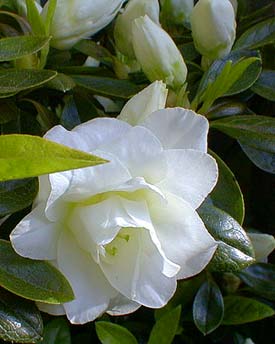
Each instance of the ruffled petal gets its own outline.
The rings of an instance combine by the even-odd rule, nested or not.
[[[171,194],[166,195],[168,202],[165,206],[163,203],[154,203],[150,205],[150,211],[153,224],[165,255],[173,262],[179,265],[181,268],[177,276],[178,279],[190,277],[197,274],[202,271],[209,262],[213,255],[218,244],[208,232],[199,216],[195,210],[191,208],[189,204],[183,200]]]
[[[114,298],[112,299],[110,303],[107,311],[106,311],[109,315],[116,316],[128,314],[134,312],[139,308],[141,307],[141,305],[127,298],[121,294],[119,294]]]
[[[148,307],[156,308],[164,306],[172,296],[176,288],[176,277],[169,278],[163,273],[165,262],[158,249],[152,242],[149,231],[138,227],[138,229],[125,229],[121,231],[121,236],[126,237],[129,239],[116,238],[115,241],[109,244],[110,253],[106,258],[102,258],[100,264],[105,275],[111,284],[122,294],[126,297],[138,303]]]
[[[67,316],[71,323],[77,324],[81,324],[92,321],[108,309],[109,301],[117,295],[117,291],[113,289],[104,276],[100,268],[93,260],[89,254],[79,248],[73,236],[68,231],[64,231],[60,237],[58,248],[58,252],[57,261],[58,267],[68,280],[72,287],[75,297],[73,301],[64,304]]]
[[[22,256],[34,259],[48,260],[52,260],[56,259],[57,251],[57,244],[60,233],[60,229],[57,224],[49,221],[45,216],[45,204],[42,203],[35,207],[15,228],[10,235],[11,242],[16,252]]]
[[[184,199],[195,209],[199,207],[199,206],[214,187],[217,181],[218,175],[218,168],[215,160],[209,155],[196,150],[186,149],[180,149],[176,150],[163,151],[167,161],[167,174],[164,180],[157,185],[163,192],[167,191],[176,195]]]
[[[208,122],[206,118],[190,110],[179,108],[169,108],[157,111],[151,114],[141,125],[151,130],[160,141],[165,149],[195,149],[207,153],[207,137],[209,126]]]
[[[136,126],[134,127],[118,141],[101,148],[104,150],[110,152],[118,158],[128,169],[133,177],[144,177],[148,183],[154,183],[160,180],[164,177],[166,169],[166,164],[165,159],[162,155],[163,150],[160,142],[149,130],[143,127]]]
[[[161,81],[157,81],[151,84],[129,100],[125,105],[122,110],[120,114],[117,118],[127,122],[132,125],[136,125],[143,122],[152,112],[162,109],[164,109],[168,92],[165,84]]]
[[[89,151],[97,149],[101,149],[100,146],[105,145],[117,140],[125,135],[131,129],[131,125],[123,121],[117,119],[107,118],[97,118],[90,121],[84,123],[76,127],[72,131],[72,133],[77,134],[84,140],[87,146]]]

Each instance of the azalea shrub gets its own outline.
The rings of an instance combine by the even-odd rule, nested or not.
[[[272,328],[275,324],[274,206],[275,142],[274,102],[275,98],[275,6],[272,0],[89,0],[0,0],[0,265],[0,342],[53,344],[90,343],[116,344],[161,343],[273,344],[275,339]]]

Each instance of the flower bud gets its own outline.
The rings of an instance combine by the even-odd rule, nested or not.
[[[205,57],[212,60],[223,57],[229,53],[235,40],[236,28],[235,15],[233,7],[229,0],[199,0],[199,1],[194,8],[191,15],[191,24],[192,34],[196,49]]]
[[[162,5],[162,13],[165,17],[166,20],[175,24],[182,24],[189,21],[191,13],[193,9],[194,5],[194,0],[163,0],[161,1]]]
[[[87,38],[99,31],[111,22],[121,7],[125,0],[99,0],[95,1],[79,0],[58,0],[57,2],[50,33],[52,37],[51,45],[58,49],[69,49],[80,40],[84,38]],[[48,7],[48,2],[43,9],[42,16],[45,17]]]
[[[141,16],[148,15],[155,23],[159,24],[159,4],[158,0],[130,0],[127,5],[123,13],[117,17],[116,22],[114,29],[114,37],[117,49],[124,55],[134,59],[135,55],[132,43],[132,26],[134,19],[135,19]]]
[[[132,29],[133,31],[133,44],[136,57],[148,79],[152,82],[156,80],[163,80],[168,85],[175,89],[179,88],[185,83],[187,74],[187,69],[182,56],[176,45],[166,31],[165,31],[152,21],[148,16],[138,18],[134,21]]]

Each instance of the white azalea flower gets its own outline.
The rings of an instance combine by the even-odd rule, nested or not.
[[[204,117],[182,108],[164,109],[167,92],[162,82],[155,82],[133,98],[126,105],[119,119],[99,118],[80,125],[69,131],[60,126],[54,127],[46,134],[46,138],[109,159],[109,163],[92,167],[51,174],[40,177],[40,189],[32,211],[16,227],[11,234],[12,245],[19,254],[26,257],[51,261],[66,277],[74,290],[75,300],[61,305],[39,304],[40,309],[52,314],[66,314],[71,323],[85,323],[93,320],[105,312],[115,316],[132,312],[142,305],[154,308],[163,307],[175,292],[177,279],[188,278],[203,270],[214,254],[217,244],[207,231],[196,210],[213,188],[217,180],[217,166],[215,160],[207,154],[207,142],[208,122]]]
[[[56,9],[54,15],[50,33],[52,37],[51,44],[54,47],[58,49],[69,49],[80,40],[84,38],[87,38],[99,31],[110,23],[114,18],[120,9],[125,0],[95,0],[91,1],[83,0],[57,0]],[[42,10],[42,18],[46,15],[48,7],[48,1]]]

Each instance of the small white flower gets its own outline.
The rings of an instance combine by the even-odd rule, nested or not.
[[[125,0],[95,0],[91,1],[83,0],[57,0],[56,9],[54,15],[50,33],[52,37],[51,44],[54,47],[58,49],[69,49],[80,40],[84,38],[87,38],[99,31],[110,23],[114,18],[120,9]],[[48,1],[42,10],[42,18],[47,13]]]
[[[135,19],[132,27],[133,37],[133,44],[136,58],[140,64],[144,72],[150,81],[163,80],[168,85],[176,89],[180,87],[186,82],[187,70],[183,57],[172,39],[167,32],[152,21],[148,16],[145,16]]]
[[[266,262],[267,260],[268,255],[272,253],[275,248],[275,239],[272,235],[261,233],[248,232],[248,235],[251,241],[255,251],[255,255],[256,261],[262,261]]]
[[[74,290],[75,300],[59,306],[39,303],[40,309],[53,314],[66,314],[71,323],[85,323],[93,320],[105,312],[115,316],[132,312],[142,305],[154,308],[163,307],[175,292],[177,279],[188,278],[203,270],[215,252],[217,244],[207,231],[196,210],[213,188],[217,180],[217,166],[215,160],[207,154],[207,142],[208,122],[204,117],[182,108],[163,109],[167,92],[162,82],[156,82],[131,99],[122,112],[120,119],[106,118],[95,119],[80,125],[69,131],[58,125],[46,133],[46,138],[108,159],[110,162],[102,165],[47,175],[40,177],[40,189],[32,211],[16,227],[11,234],[12,245],[20,255],[35,259],[50,260],[66,277]]]
[[[196,48],[202,55],[212,60],[223,57],[230,52],[234,42],[236,33],[236,26],[234,8],[229,0],[199,0],[195,6],[191,14],[191,24],[192,34]]]
[[[130,0],[127,5],[123,13],[117,17],[114,29],[114,37],[117,49],[124,55],[134,59],[135,57],[132,40],[133,40],[132,33],[132,26],[134,19],[135,19],[141,16],[148,15],[155,23],[159,25],[159,4],[158,0]]]

